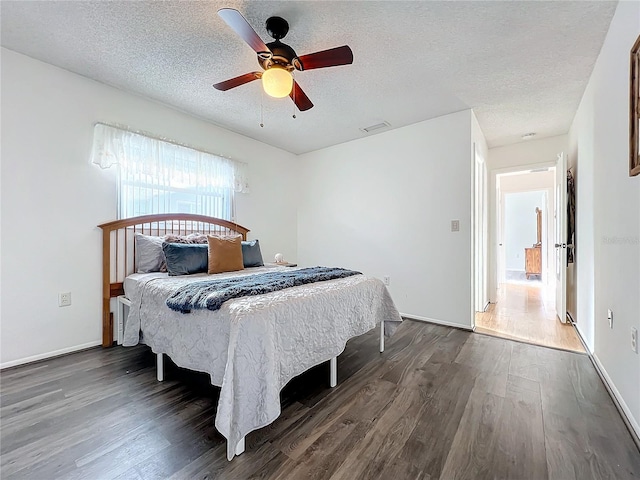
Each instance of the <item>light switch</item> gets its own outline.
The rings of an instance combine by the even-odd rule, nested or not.
[[[451,223],[451,231],[454,232],[458,232],[460,228],[459,221],[460,220],[452,220]]]

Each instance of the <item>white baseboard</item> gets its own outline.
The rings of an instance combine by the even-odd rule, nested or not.
[[[640,438],[640,426],[635,418],[629,408],[602,364],[596,354],[593,354],[592,357],[601,376],[605,379],[605,383],[610,391],[613,395],[620,408],[623,411],[628,423],[634,431],[637,437]]]
[[[62,349],[32,356],[10,361],[0,364],[0,370],[11,367],[51,358],[97,346],[103,343],[100,341],[91,342]]]
[[[404,318],[406,318],[420,321],[442,325],[470,331],[473,331],[473,328],[469,325],[459,324],[451,322],[429,318],[411,314],[399,313]]]
[[[573,316],[569,313],[569,317],[581,341],[597,372],[604,384],[616,407],[628,429],[632,430],[631,434],[636,445],[640,450],[640,427],[637,420],[633,416],[630,410],[604,367],[597,356],[591,350],[587,344],[580,330],[574,320]]]

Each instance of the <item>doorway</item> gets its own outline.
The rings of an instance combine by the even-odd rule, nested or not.
[[[485,311],[477,313],[475,319],[476,332],[562,349],[584,352],[583,347],[572,325],[559,321],[556,316],[556,251],[554,242],[556,233],[556,204],[563,205],[557,199],[555,166],[543,166],[533,169],[495,173],[495,188],[492,192],[495,216],[491,233],[495,247],[492,264],[495,280],[492,302]]]
[[[503,216],[501,223],[504,261],[501,266],[505,270],[500,274],[506,284],[538,284],[542,282],[547,283],[549,278],[547,253],[549,249],[548,227],[542,222],[549,217],[547,190],[533,190],[531,191],[509,192],[503,192]]]

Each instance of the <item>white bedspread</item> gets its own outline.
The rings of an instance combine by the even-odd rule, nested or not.
[[[232,460],[237,442],[250,432],[273,422],[280,414],[280,390],[295,376],[314,366],[340,354],[349,339],[367,332],[384,320],[386,336],[391,335],[402,320],[387,289],[380,280],[360,275],[285,289],[277,292],[227,301],[219,311],[197,310],[185,315],[172,311],[164,304],[168,295],[185,283],[212,278],[206,274],[170,277],[165,273],[133,274],[125,280],[125,290],[131,304],[124,334],[124,346],[132,346],[139,342],[139,332],[143,331],[143,341],[156,353],[168,354],[178,366],[209,373],[212,384],[222,387],[215,422],[216,427],[227,440],[227,456]],[[219,276],[236,276],[272,271],[274,267],[258,267]]]

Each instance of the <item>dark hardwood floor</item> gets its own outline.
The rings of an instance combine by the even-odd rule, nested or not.
[[[219,389],[211,386],[207,376],[167,365],[164,383],[155,381],[155,358],[146,347],[94,349],[43,362],[2,371],[0,381],[1,402],[0,473],[2,479],[261,479],[547,479],[640,479],[640,454],[586,355],[544,348],[424,323],[406,321],[388,342],[385,354],[378,354],[376,331],[352,340],[338,360],[339,384],[335,389],[328,388],[328,364],[313,369],[292,381],[282,392],[283,415],[271,425],[248,435],[246,453],[227,463],[223,439],[213,425]]]

